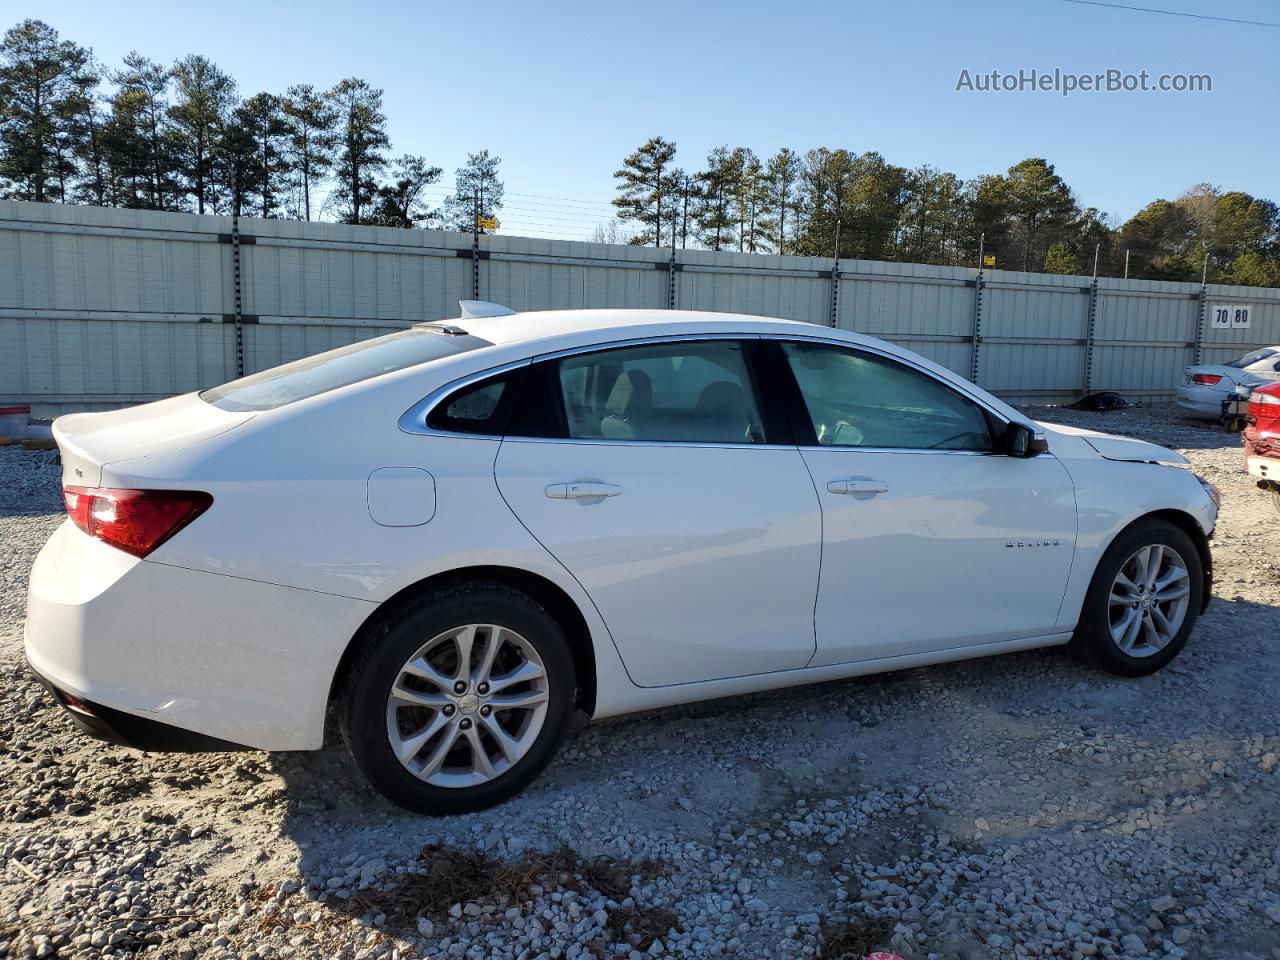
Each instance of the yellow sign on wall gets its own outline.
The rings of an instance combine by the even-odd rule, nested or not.
[[[988,254],[983,256],[983,266],[992,268],[996,267],[997,259],[995,255]]]
[[[498,220],[494,217],[487,217],[481,216],[476,219],[477,227],[484,229],[496,229],[498,225]]]

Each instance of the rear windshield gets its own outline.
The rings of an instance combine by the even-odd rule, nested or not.
[[[1225,364],[1225,366],[1236,368],[1244,368],[1260,361],[1265,360],[1277,355],[1278,351],[1268,348],[1264,348],[1245,355],[1238,359]]]
[[[471,335],[446,333],[434,328],[414,328],[342,347],[269,369],[201,392],[201,399],[222,409],[235,412],[268,410],[394,371],[491,345],[488,341]]]

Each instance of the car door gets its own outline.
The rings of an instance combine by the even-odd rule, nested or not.
[[[1016,458],[999,453],[996,435],[1004,426],[974,400],[924,370],[873,352],[827,343],[791,341],[774,345],[776,368],[791,379],[794,426],[822,505],[824,548],[816,617],[818,648],[814,666],[926,652],[1053,633],[1073,555],[1076,522],[1074,490],[1064,466],[1050,454]]]
[[[747,355],[760,344],[728,339],[677,340],[583,352],[537,361],[529,368],[519,408],[501,445],[494,468],[499,489],[516,516],[587,591],[605,621],[632,680],[644,687],[779,671],[804,666],[815,652],[813,612],[819,574],[821,523],[815,491],[799,451],[764,422]]]

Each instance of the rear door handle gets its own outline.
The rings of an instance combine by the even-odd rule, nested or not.
[[[622,494],[622,488],[614,484],[601,482],[579,481],[550,484],[545,489],[546,497],[553,499],[584,499],[613,497]]]
[[[847,478],[828,482],[827,488],[832,494],[849,495],[875,495],[886,492],[890,489],[886,482],[865,478]]]

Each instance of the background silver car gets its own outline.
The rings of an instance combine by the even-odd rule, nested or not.
[[[1175,389],[1177,406],[1197,415],[1216,419],[1221,415],[1223,402],[1235,394],[1237,386],[1255,387],[1268,383],[1280,382],[1280,346],[1271,346],[1256,350],[1228,363],[1191,365],[1185,369],[1183,382]]]

